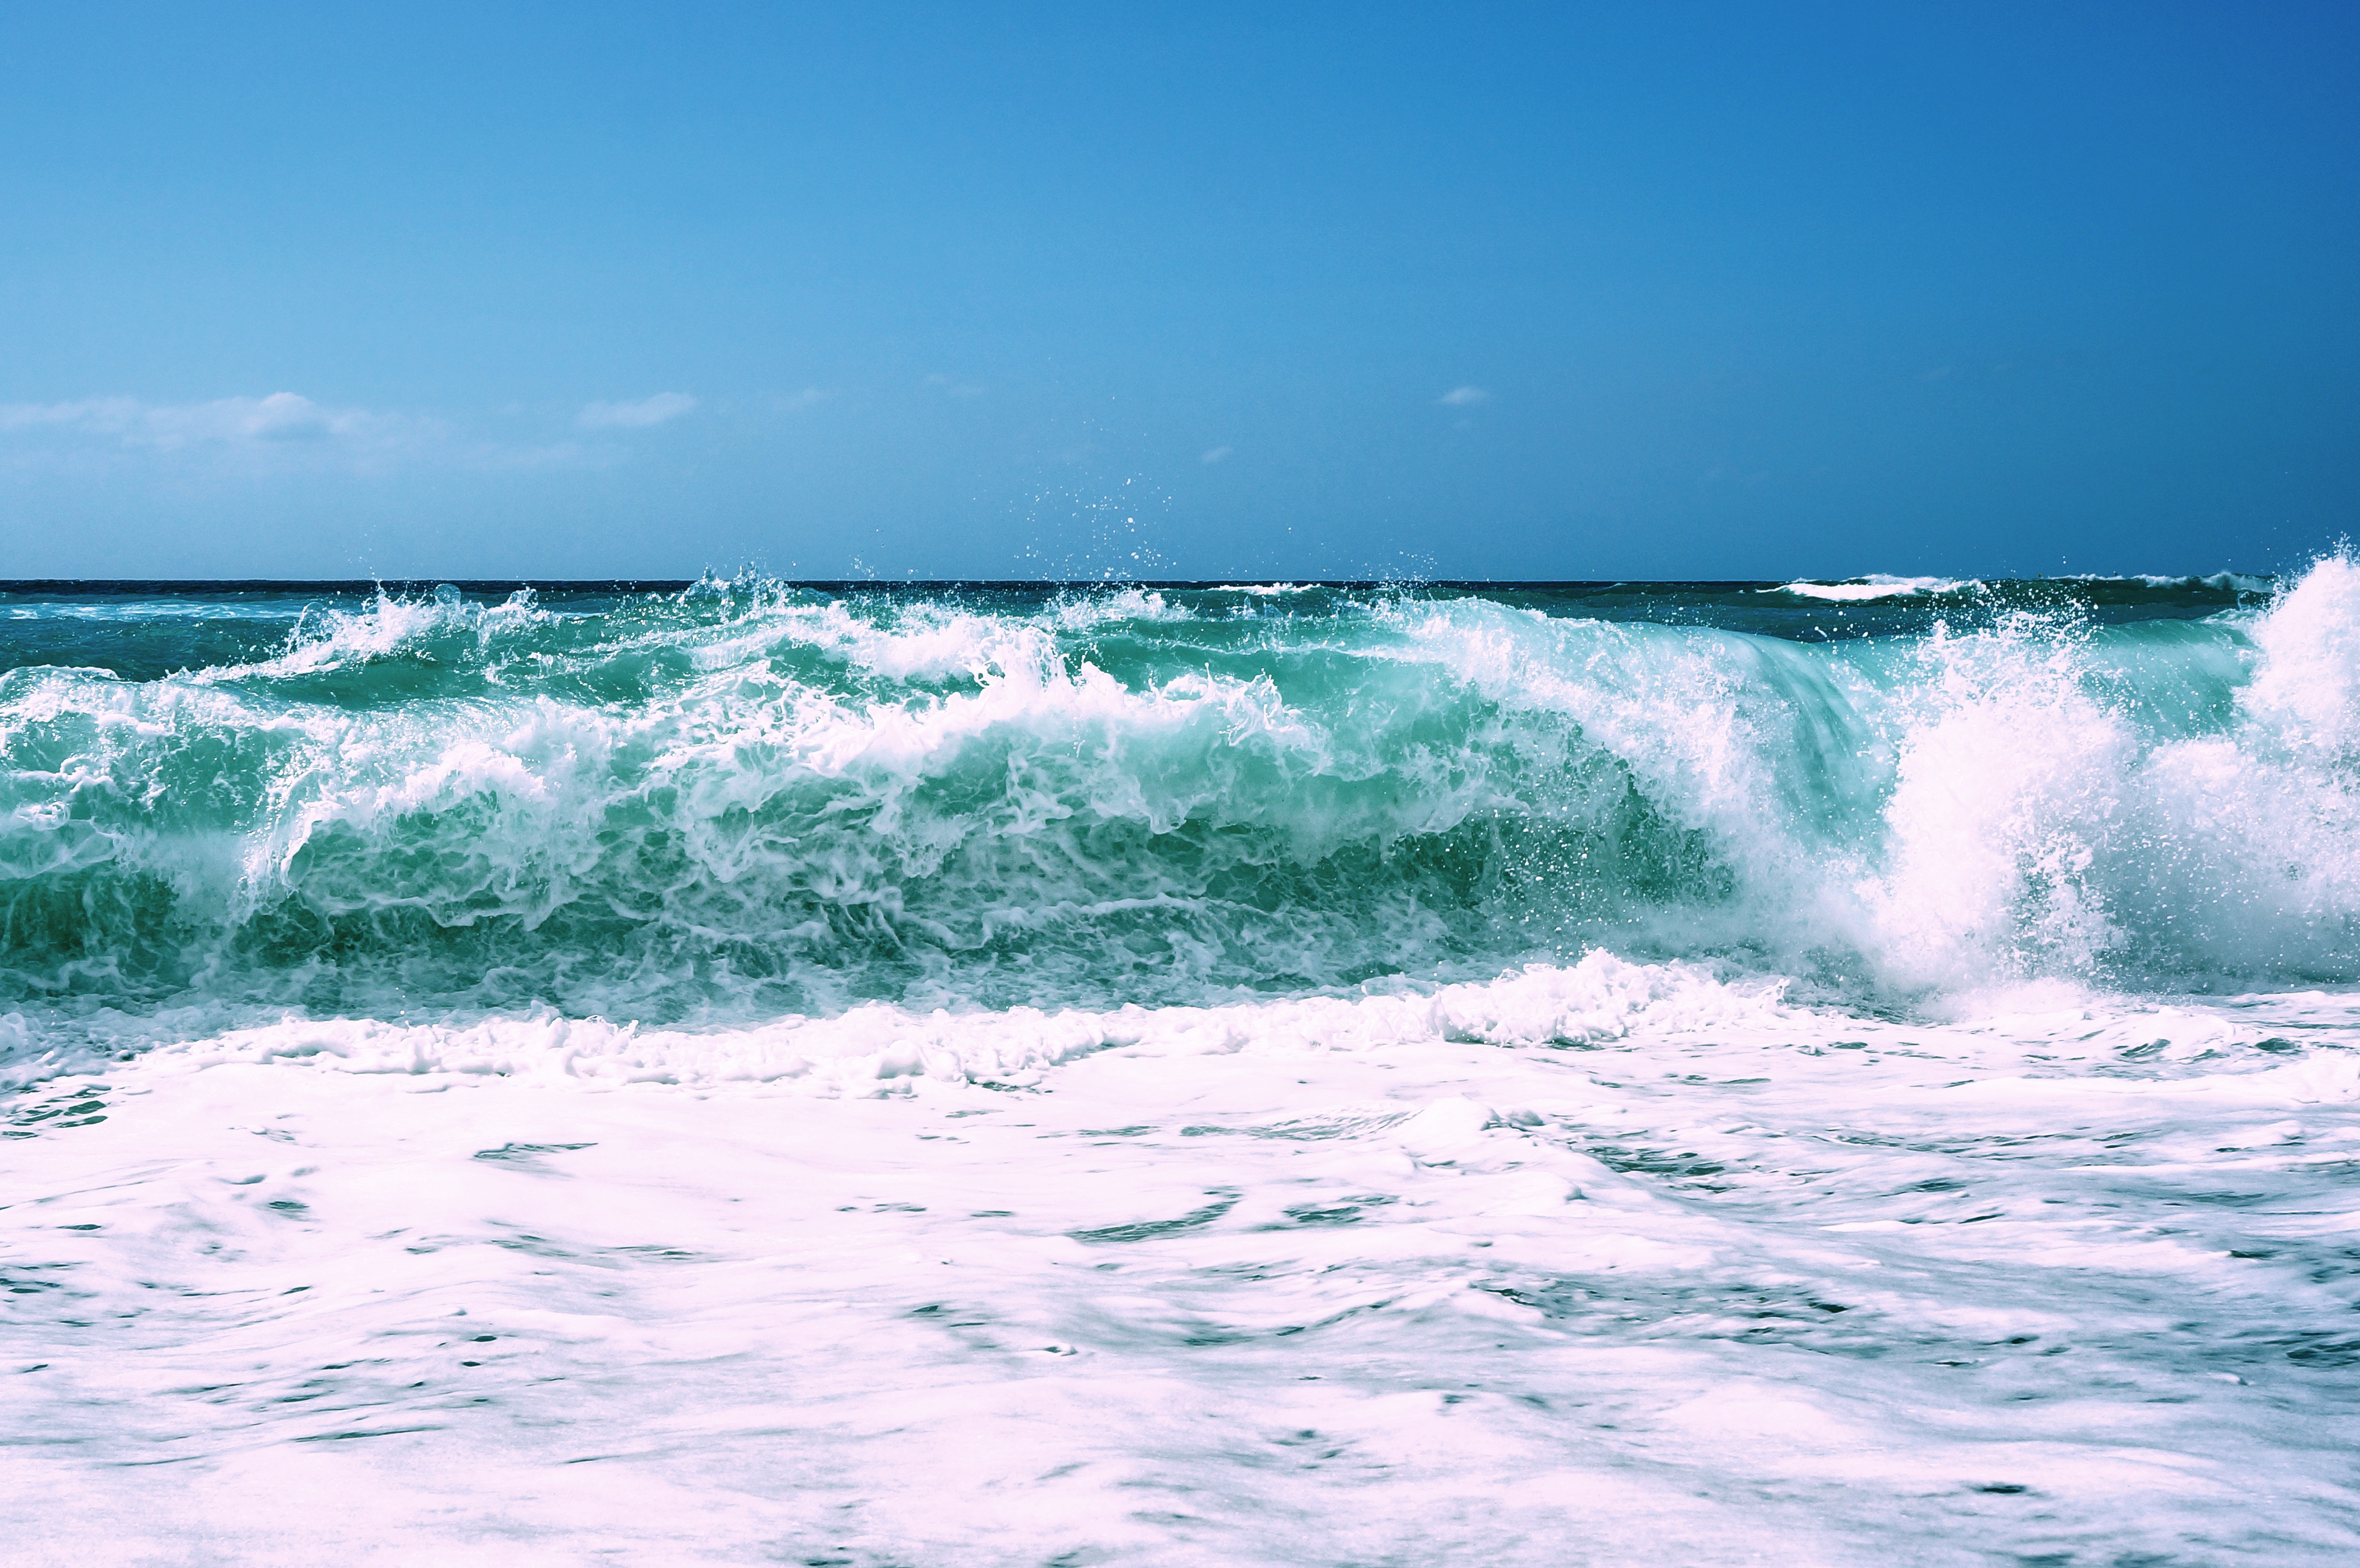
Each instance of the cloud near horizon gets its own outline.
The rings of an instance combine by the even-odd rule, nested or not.
[[[140,460],[216,464],[252,474],[334,467],[371,473],[428,454],[457,455],[464,448],[446,423],[435,417],[323,406],[300,394],[279,391],[260,397],[237,396],[182,404],[155,404],[123,396],[0,406],[0,452],[20,465],[72,467]]]
[[[236,396],[183,404],[160,404],[118,396],[37,403],[0,404],[0,459],[20,468],[63,467],[70,470],[140,462],[212,466],[231,474],[339,471],[370,475],[418,464],[502,469],[602,464],[614,459],[570,441],[530,446],[468,436],[440,416],[322,405],[300,394],[280,391],[262,397]]]
[[[1488,390],[1472,385],[1461,385],[1447,392],[1436,400],[1438,405],[1456,408],[1472,407],[1489,402],[1492,396]]]
[[[116,442],[168,452],[193,447],[337,442],[383,448],[402,445],[441,430],[440,421],[416,417],[324,407],[301,395],[281,391],[260,397],[234,397],[191,404],[156,405],[124,397],[0,405],[0,434],[46,433]]]
[[[694,411],[699,405],[699,398],[686,393],[667,391],[634,401],[596,401],[586,405],[580,413],[578,423],[588,428],[647,428],[663,424]]]

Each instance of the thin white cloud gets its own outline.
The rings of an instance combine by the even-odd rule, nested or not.
[[[322,406],[299,394],[279,391],[261,397],[234,397],[184,404],[154,404],[122,397],[0,406],[0,449],[14,462],[75,466],[128,459],[137,454],[177,462],[204,462],[253,471],[338,467],[372,472],[432,452],[454,454],[453,434],[443,421],[432,417]]]
[[[699,400],[694,396],[679,392],[661,392],[636,401],[593,402],[582,409],[578,423],[589,428],[646,428],[660,425],[685,415],[699,407]]]
[[[0,430],[14,431],[49,430],[121,432],[134,424],[143,407],[132,399],[116,397],[41,404],[27,403],[0,405]]]
[[[326,408],[299,394],[279,391],[262,397],[235,397],[191,404],[155,405],[126,397],[107,397],[45,404],[0,404],[0,432],[42,432],[165,451],[322,443],[380,451],[414,443],[440,432],[440,421],[350,408]]]
[[[923,385],[941,390],[951,397],[971,397],[982,395],[987,388],[978,385],[962,383],[945,374],[935,373],[923,377]]]
[[[1492,395],[1486,389],[1471,385],[1461,385],[1443,394],[1437,401],[1441,407],[1464,408],[1480,405],[1491,400]]]
[[[140,462],[248,474],[334,470],[372,474],[419,464],[500,468],[601,464],[614,458],[569,441],[541,446],[487,441],[464,434],[438,416],[322,405],[298,393],[278,392],[263,397],[234,397],[183,404],[158,404],[121,396],[44,403],[0,404],[0,461],[14,466],[88,468]]]
[[[1209,449],[1201,455],[1200,463],[1208,465],[1217,464],[1226,460],[1233,454],[1233,449],[1226,444]]]
[[[772,403],[778,411],[792,413],[804,412],[829,399],[834,395],[824,389],[814,387],[807,387],[792,394],[775,398]]]

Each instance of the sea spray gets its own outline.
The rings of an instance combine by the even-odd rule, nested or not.
[[[2272,594],[2234,581],[1666,585],[815,589],[757,581],[533,591],[21,590],[0,596],[0,1182],[15,1543],[100,1519],[119,1555],[309,1563],[327,1552],[463,1558],[494,1536],[551,1555],[847,1562],[2347,1562],[2360,1548],[2349,1486],[2360,1034],[2353,976],[2355,574],[2331,560]]]
[[[558,609],[526,591],[482,604],[452,591],[313,606],[257,658],[137,679],[63,659],[0,675],[0,991],[9,1006],[161,1006],[226,994],[327,1010],[533,1006],[662,1022],[822,1013],[876,1000],[922,1007],[1179,1004],[1474,978],[1607,945],[1636,956],[1708,960],[1895,1001],[2008,975],[2187,990],[2351,978],[2360,965],[2353,755],[2360,601],[2351,563],[2329,559],[2270,602],[2106,622],[2082,603],[2028,608],[1967,593],[1910,630],[1830,638],[1579,615],[1580,601],[1420,591],[827,593],[748,581]]]

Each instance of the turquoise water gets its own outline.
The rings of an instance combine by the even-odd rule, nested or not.
[[[584,1562],[1519,1563],[2346,1564],[2360,1555],[2348,1434],[2360,1354],[2360,569],[2338,558],[2286,580],[1557,585],[814,586],[771,583],[5,588],[0,614],[0,1225],[16,1541],[38,1552],[94,1519],[126,1559],[312,1563],[326,1555]]]
[[[1199,1003],[1489,975],[1594,947],[1786,975],[1813,993],[1902,1007],[1941,989],[2045,976],[2181,991],[2348,981],[2360,972],[2350,716],[2353,568],[2330,561],[2285,593],[2250,579],[1819,584],[805,586],[755,581],[661,585],[11,586],[0,612],[0,1004],[142,1007],[224,996],[335,1012],[544,1005],[570,1014],[736,1023],[882,1000],[922,1008]]]

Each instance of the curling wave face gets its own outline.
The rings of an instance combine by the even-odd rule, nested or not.
[[[2330,558],[2275,593],[2233,579],[1922,585],[1854,601],[1776,587],[1524,591],[1204,588],[822,592],[751,580],[642,593],[0,596],[0,1010],[150,1009],[226,998],[335,1013],[529,1007],[662,1024],[735,1023],[890,1003],[905,1009],[1192,1006],[1472,980],[1606,946],[1631,959],[1699,961],[1878,1007],[2038,978],[2180,992],[2360,979],[2360,566]]]

